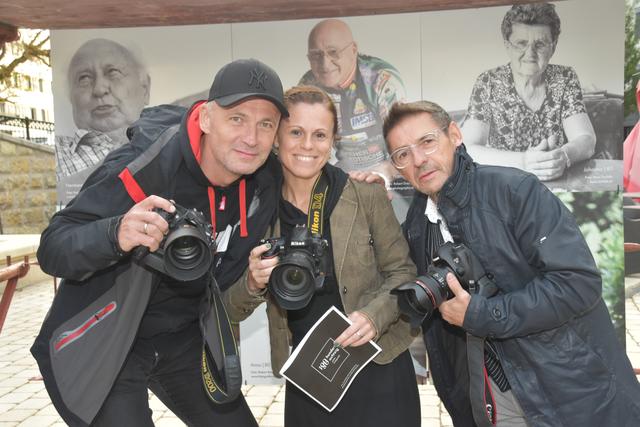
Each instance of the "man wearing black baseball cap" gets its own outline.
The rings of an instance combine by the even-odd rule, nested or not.
[[[44,272],[63,278],[51,309],[32,348],[53,403],[65,421],[72,426],[153,426],[148,400],[148,388],[185,423],[192,426],[258,426],[240,392],[239,364],[232,336],[216,333],[228,324],[217,294],[236,282],[244,272],[250,250],[256,246],[274,218],[278,192],[280,165],[270,154],[280,118],[287,115],[280,78],[272,69],[255,59],[227,63],[216,75],[207,101],[197,102],[188,109],[165,105],[146,109],[127,132],[131,142],[111,153],[68,206],[54,215],[42,236],[37,258]],[[149,267],[142,258],[131,255],[137,247],[146,247],[153,253],[163,246],[176,205],[200,211],[211,224],[216,237],[217,250],[210,273],[195,280],[180,281]],[[188,261],[192,254],[179,248],[177,256]]]

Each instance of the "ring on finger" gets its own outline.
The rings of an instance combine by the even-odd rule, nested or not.
[[[144,234],[148,234],[148,226],[149,224],[145,222],[144,225],[143,230]]]
[[[362,338],[362,334],[358,331],[355,332],[355,333],[358,337]]]

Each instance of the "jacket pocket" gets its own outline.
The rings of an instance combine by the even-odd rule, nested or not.
[[[373,239],[371,235],[364,235],[362,236],[356,236],[354,239],[355,252],[354,252],[353,256],[355,256],[359,265],[367,267],[376,266],[376,261],[375,252],[373,248]]]
[[[555,329],[530,336],[527,341],[533,346],[526,349],[531,364],[535,367],[537,376],[542,387],[562,419],[571,421],[573,426],[575,421],[582,420],[588,425],[606,425],[604,424],[593,424],[595,413],[588,415],[589,408],[604,408],[613,400],[616,390],[614,376],[600,356],[582,339],[569,322]]]

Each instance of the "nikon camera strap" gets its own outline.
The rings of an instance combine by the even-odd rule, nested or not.
[[[328,179],[325,172],[323,170],[316,180],[312,192],[311,198],[309,203],[308,218],[307,226],[312,233],[322,236],[323,225],[324,221],[324,209],[329,187]]]
[[[220,291],[215,278],[211,277],[207,289],[207,296],[205,300],[207,306],[201,317],[201,329],[203,336],[203,347],[201,365],[201,371],[205,392],[214,403],[223,403],[233,401],[239,396],[242,382],[241,367],[235,339],[228,317],[221,298]]]

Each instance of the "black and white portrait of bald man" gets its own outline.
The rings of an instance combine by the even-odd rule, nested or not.
[[[76,51],[69,63],[67,79],[74,123],[78,129],[73,136],[61,136],[56,139],[57,172],[59,178],[81,173],[85,175],[97,166],[109,152],[126,142],[126,128],[139,117],[142,110],[149,103],[150,87],[150,77],[141,60],[126,47],[114,41],[100,38],[96,38],[87,41]]]

